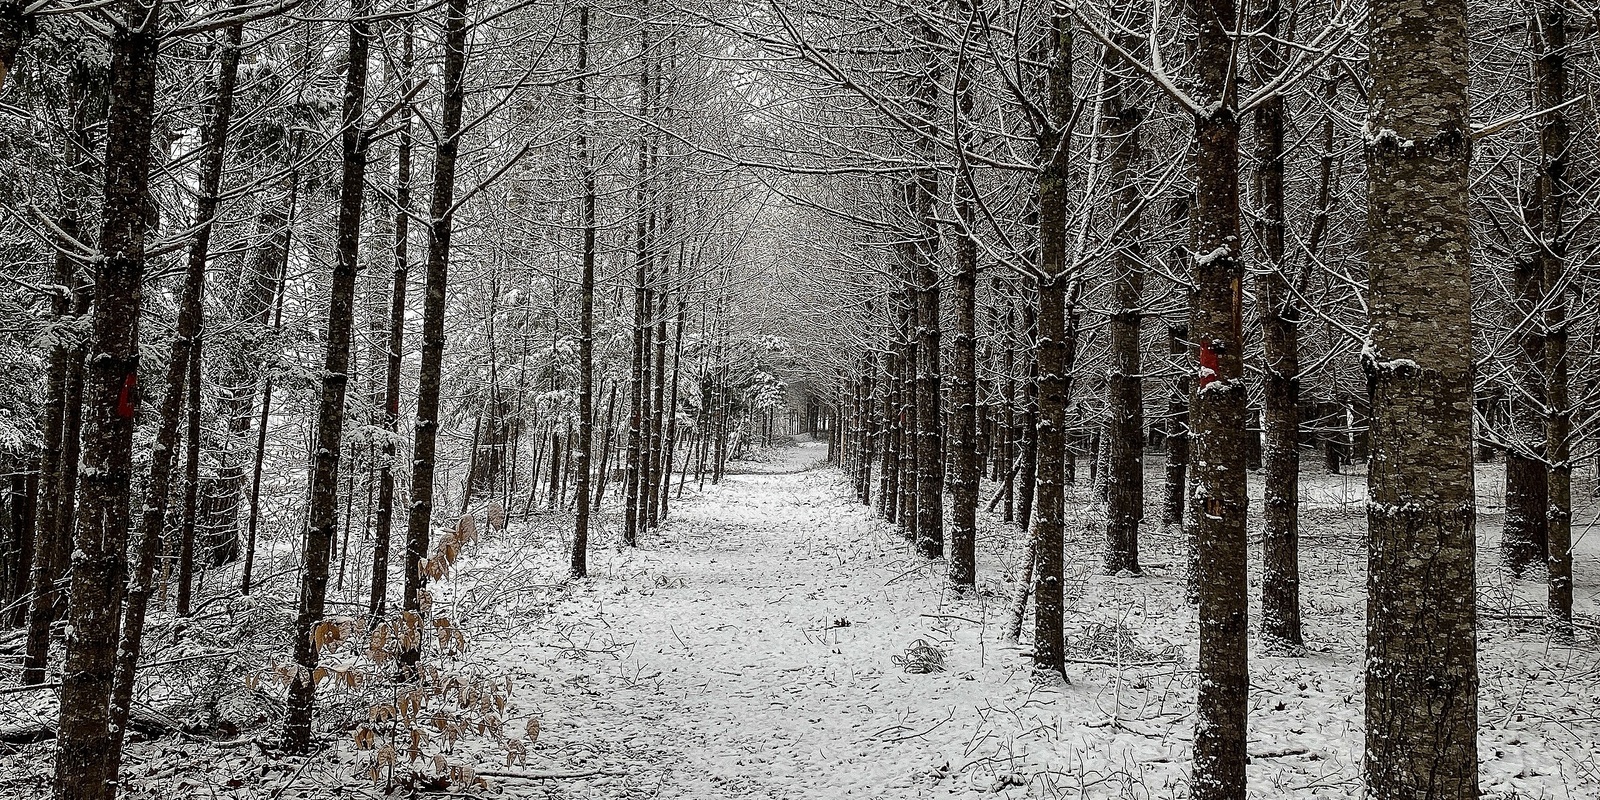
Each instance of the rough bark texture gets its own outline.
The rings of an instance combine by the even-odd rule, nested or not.
[[[1299,600],[1298,537],[1298,496],[1299,462],[1298,446],[1299,388],[1298,313],[1294,305],[1285,262],[1285,191],[1284,156],[1285,100],[1277,94],[1263,102],[1254,113],[1258,234],[1263,260],[1257,300],[1262,341],[1264,509],[1263,513],[1261,638],[1269,644],[1282,643],[1297,647],[1302,641]],[[1280,0],[1256,0],[1253,24],[1262,32],[1256,62],[1256,84],[1268,83],[1284,68],[1279,43],[1282,15]]]
[[[104,202],[99,246],[103,257],[95,262],[95,300],[84,394],[81,473],[84,492],[71,558],[70,623],[61,689],[54,796],[76,800],[111,800],[117,794],[118,751],[110,711],[126,567],[125,550],[131,525],[132,437],[140,397],[137,381],[139,329],[150,195],[149,174],[157,63],[159,51],[158,5],[152,10],[136,0],[119,3],[111,37],[110,107],[106,127]]]
[[[1244,264],[1241,252],[1239,186],[1239,121],[1235,112],[1235,66],[1231,36],[1238,23],[1233,0],[1197,0],[1190,8],[1196,28],[1196,88],[1202,108],[1195,116],[1196,155],[1194,212],[1191,217],[1193,247],[1189,328],[1198,356],[1196,388],[1191,401],[1190,422],[1194,459],[1189,513],[1199,595],[1199,680],[1194,749],[1194,799],[1199,800],[1242,800],[1245,794],[1246,722],[1248,703],[1248,661],[1245,410],[1242,321]]]
[[[356,285],[367,142],[362,125],[362,109],[365,101],[370,24],[364,17],[370,9],[370,0],[353,0],[348,31],[347,70],[343,101],[341,139],[343,162],[337,223],[336,261],[331,279],[324,363],[317,420],[314,457],[295,640],[296,674],[290,683],[283,739],[286,750],[305,753],[312,748],[312,723],[316,686],[313,676],[318,660],[318,648],[312,637],[325,612],[331,550],[337,528],[339,460],[343,448],[344,408],[348,386]]]
[[[1413,0],[1373,0],[1368,19],[1372,89],[1365,150],[1368,173],[1369,340],[1364,360],[1372,386],[1373,408],[1369,462],[1369,551],[1365,779],[1372,800],[1453,800],[1478,797],[1473,478],[1472,467],[1471,307],[1468,208],[1469,124],[1466,0],[1439,0],[1424,7]]]

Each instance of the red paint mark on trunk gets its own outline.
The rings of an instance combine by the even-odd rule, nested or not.
[[[134,417],[135,413],[137,386],[137,374],[131,373],[125,377],[118,399],[117,411],[119,418],[130,419]]]
[[[1217,380],[1218,360],[1217,355],[1210,342],[1201,342],[1199,346],[1199,363],[1201,368],[1199,374],[1199,386],[1203,387]]]

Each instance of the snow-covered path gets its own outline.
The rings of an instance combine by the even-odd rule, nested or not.
[[[673,507],[670,521],[629,551],[597,545],[590,579],[550,587],[530,619],[493,655],[519,679],[511,714],[538,716],[543,729],[527,769],[611,773],[575,779],[502,782],[513,797],[674,798],[1185,797],[1194,702],[1194,613],[1182,600],[1179,542],[1155,529],[1144,532],[1145,575],[1126,577],[1101,575],[1090,518],[1069,519],[1067,640],[1072,686],[1035,686],[1025,656],[1001,636],[1018,555],[1016,530],[985,517],[979,529],[980,587],[975,596],[953,596],[935,565],[912,556],[899,536],[849,499],[839,471],[816,466],[826,448],[815,443],[777,450],[774,463],[751,465]],[[1251,790],[1256,797],[1348,797],[1358,790],[1361,752],[1362,562],[1359,541],[1338,533],[1348,522],[1315,522],[1332,535],[1308,538],[1304,559],[1307,634],[1314,651],[1301,659],[1252,653]],[[1490,627],[1483,632],[1485,797],[1579,797],[1600,783],[1600,721],[1574,712],[1599,696],[1600,661],[1592,650],[1553,650],[1523,628]],[[894,661],[918,640],[942,651],[944,671],[910,674]],[[522,568],[533,587],[559,573],[557,562]],[[563,553],[559,542],[548,539],[510,555]],[[520,607],[526,593],[501,581],[504,602]],[[507,564],[491,542],[479,558]],[[1087,516],[1093,504],[1076,496],[1070,506]],[[615,520],[607,520],[603,543],[615,539]]]
[[[941,596],[940,581],[865,511],[843,501],[837,471],[809,469],[826,451],[813,443],[785,450],[767,474],[733,474],[703,497],[673,510],[672,519],[635,554],[600,559],[606,576],[581,583],[554,611],[558,620],[595,620],[568,628],[557,626],[525,651],[526,663],[556,663],[559,673],[535,676],[561,705],[537,709],[544,725],[540,750],[562,767],[592,765],[624,768],[629,775],[543,788],[557,796],[729,798],[734,797],[922,797],[948,760],[942,722],[954,711],[973,714],[972,669],[1004,663],[1015,673],[1017,692],[1033,693],[1015,653],[997,653],[999,604],[985,613],[985,597],[953,607]],[[941,646],[950,662],[944,673],[908,674],[891,660],[918,639]]]

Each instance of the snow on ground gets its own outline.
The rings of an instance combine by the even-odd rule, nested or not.
[[[980,591],[963,597],[949,592],[939,564],[915,558],[899,534],[853,502],[840,471],[820,463],[826,447],[807,442],[734,467],[720,485],[688,486],[663,527],[646,533],[638,549],[616,548],[620,521],[612,511],[599,517],[588,580],[565,578],[570,516],[546,512],[484,537],[433,590],[439,611],[464,622],[474,643],[463,665],[514,678],[506,719],[517,729],[534,717],[542,729],[526,765],[507,768],[491,748],[464,743],[454,756],[485,769],[569,775],[548,779],[494,778],[492,792],[505,797],[745,799],[770,798],[1186,798],[1194,708],[1195,614],[1182,598],[1183,541],[1158,525],[1161,458],[1152,458],[1146,475],[1150,513],[1142,534],[1144,576],[1102,575],[1097,517],[1087,487],[1070,487],[1066,615],[1070,686],[1035,685],[1025,649],[1003,638],[1021,550],[1020,532],[989,515],[979,522]],[[1551,643],[1537,621],[1544,589],[1537,580],[1511,581],[1493,567],[1500,523],[1499,466],[1480,466],[1481,749],[1484,796],[1501,800],[1589,800],[1600,796],[1600,536],[1589,532],[1600,507],[1579,507],[1577,593],[1582,626],[1577,647]],[[1308,653],[1300,658],[1253,652],[1249,774],[1253,798],[1347,798],[1360,794],[1365,557],[1363,475],[1324,475],[1309,463],[1302,490],[1303,599]],[[272,751],[277,721],[228,743],[188,735],[130,742],[124,774],[131,798],[207,796],[283,800],[379,796],[357,773],[368,754],[354,753],[346,731],[332,734],[340,746],[307,760]],[[52,745],[47,742],[0,753],[0,797],[45,787]],[[45,694],[3,696],[9,714],[54,716]],[[917,673],[902,667],[909,648],[937,648],[945,669]],[[257,607],[287,609],[287,594]]]
[[[1146,525],[1144,577],[1102,576],[1091,514],[1072,520],[1068,628],[1071,686],[1036,686],[1023,652],[1002,637],[1019,547],[1014,529],[987,518],[980,533],[980,593],[952,596],[937,569],[913,557],[898,535],[853,503],[838,471],[815,465],[826,450],[809,444],[779,452],[782,463],[756,474],[735,474],[673,510],[672,520],[631,552],[601,555],[599,576],[569,586],[541,623],[505,648],[504,657],[522,677],[517,712],[538,715],[545,731],[534,752],[539,769],[603,769],[620,773],[530,786],[518,780],[500,784],[511,796],[641,798],[1185,797],[1193,716],[1195,619],[1181,591],[1182,542]],[[1320,476],[1308,481],[1308,515],[1304,559],[1308,656],[1297,658],[1253,654],[1250,777],[1253,794],[1266,798],[1350,797],[1359,787],[1362,734],[1361,640],[1364,618],[1360,500],[1337,495],[1360,477]],[[1600,795],[1600,660],[1591,628],[1580,648],[1554,646],[1523,614],[1543,595],[1537,582],[1514,585],[1486,569],[1482,721],[1484,789],[1489,798],[1586,798]],[[943,672],[908,673],[894,661],[919,640],[943,652]],[[1598,566],[1589,558],[1578,576],[1584,612],[1593,620]]]

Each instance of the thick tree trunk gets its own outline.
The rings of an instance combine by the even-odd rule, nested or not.
[[[99,248],[103,256],[95,261],[95,299],[85,387],[82,445],[83,501],[71,555],[70,623],[60,697],[54,796],[76,800],[112,800],[116,795],[120,747],[111,723],[111,705],[126,568],[125,553],[131,522],[132,453],[134,422],[140,402],[137,380],[139,329],[147,229],[151,204],[149,178],[157,64],[160,44],[159,7],[131,0],[117,4],[111,35],[110,107],[106,127],[104,202]]]
[[[1531,565],[1541,562],[1546,551],[1548,492],[1548,469],[1543,456],[1545,434],[1542,413],[1530,403],[1544,403],[1543,376],[1539,373],[1522,375],[1529,384],[1521,389],[1529,392],[1538,383],[1535,399],[1513,401],[1514,430],[1509,438],[1525,440],[1521,443],[1533,452],[1520,452],[1516,447],[1508,446],[1505,455],[1505,516],[1500,551],[1506,568],[1514,577],[1521,577]],[[1523,352],[1522,357],[1539,356],[1542,362],[1542,337],[1530,331],[1523,338],[1535,340],[1531,353]],[[1530,305],[1513,313],[1521,315],[1535,312],[1539,301],[1536,297]]]
[[[362,111],[365,100],[370,27],[370,0],[353,0],[348,31],[347,70],[341,120],[341,141],[343,164],[337,222],[336,261],[331,279],[325,355],[316,428],[310,506],[305,537],[294,656],[298,668],[290,684],[283,740],[285,748],[294,753],[312,750],[312,715],[314,710],[318,653],[315,630],[324,618],[332,542],[337,529],[339,460],[343,449],[344,408],[349,376],[356,278],[359,270],[359,242],[367,148],[366,133],[362,126]]]
[[[1246,720],[1248,705],[1248,666],[1245,414],[1242,319],[1244,263],[1240,250],[1239,155],[1239,121],[1235,113],[1235,49],[1232,39],[1238,20],[1233,0],[1195,0],[1190,9],[1198,34],[1196,42],[1196,91],[1204,109],[1196,114],[1195,206],[1191,217],[1193,245],[1189,332],[1197,346],[1199,378],[1191,402],[1190,426],[1195,458],[1189,525],[1193,532],[1199,593],[1199,681],[1194,748],[1194,797],[1198,800],[1241,800],[1245,796]]]
[[[1369,546],[1365,780],[1372,800],[1461,800],[1478,797],[1475,549],[1472,438],[1470,233],[1468,212],[1470,145],[1467,14],[1465,0],[1442,0],[1420,15],[1409,0],[1372,0],[1368,18],[1372,99],[1367,124],[1368,216],[1365,241],[1369,270],[1369,339],[1364,360],[1372,386],[1373,410],[1369,472]]]
[[[1517,351],[1509,361],[1511,381],[1505,471],[1505,515],[1501,545],[1505,566],[1514,576],[1521,577],[1530,566],[1544,561],[1546,547],[1549,470],[1544,457],[1546,438],[1543,316],[1540,309],[1544,296],[1544,244],[1537,239],[1542,232],[1542,175],[1536,174],[1526,191],[1524,215],[1535,238],[1515,261],[1513,272],[1514,293],[1509,311],[1518,332]]]

